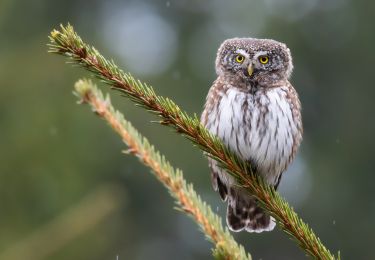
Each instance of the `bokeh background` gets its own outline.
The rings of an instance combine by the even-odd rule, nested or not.
[[[190,1],[145,1],[85,1],[81,0],[49,1],[45,0],[25,1],[0,0],[0,259],[211,259],[210,244],[190,219],[174,209],[174,202],[164,188],[136,158],[121,154],[125,146],[107,125],[92,114],[88,107],[78,106],[72,92],[74,82],[81,77],[91,77],[83,70],[64,64],[64,58],[47,54],[47,34],[60,24],[70,22],[82,37],[123,68],[152,85],[158,93],[170,97],[190,113],[200,113],[208,90],[215,77],[214,62],[217,48],[222,41],[231,37],[245,37],[272,38],[286,43],[292,51],[295,67],[292,81],[300,95],[303,106],[304,138],[298,157],[281,182],[281,192],[333,252],[341,251],[342,259],[372,259],[375,238],[374,109],[374,16],[375,4],[371,1],[338,0]],[[206,161],[201,152],[171,130],[149,122],[155,118],[115,92],[111,92],[113,103],[177,167],[183,169],[186,177],[215,211],[224,216],[225,206],[211,187]],[[305,259],[303,252],[280,230],[262,234],[233,234],[251,253],[254,259]]]

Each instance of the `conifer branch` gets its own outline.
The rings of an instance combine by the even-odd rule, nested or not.
[[[263,209],[275,218],[280,228],[294,239],[298,244],[307,254],[316,259],[337,259],[323,244],[308,225],[300,219],[289,204],[271,187],[264,182],[261,177],[253,174],[250,164],[239,158],[233,153],[216,137],[211,134],[201,125],[197,116],[191,117],[185,112],[180,109],[172,100],[156,95],[155,91],[151,87],[119,69],[113,61],[109,61],[102,56],[95,48],[84,43],[74,30],[72,26],[68,25],[66,26],[61,26],[61,31],[55,30],[52,31],[50,37],[49,51],[55,53],[67,56],[70,62],[81,65],[111,87],[120,91],[134,102],[160,117],[160,123],[171,127],[194,143],[210,157],[218,161],[221,167],[225,169],[238,180],[241,185],[255,195]]]
[[[218,259],[251,259],[251,256],[246,254],[243,247],[238,245],[227,229],[223,228],[220,219],[200,197],[195,191],[192,184],[187,184],[183,177],[182,172],[178,169],[174,169],[166,159],[150,144],[146,138],[142,137],[130,122],[126,121],[121,113],[113,108],[110,101],[109,96],[105,97],[102,94],[91,81],[85,80],[79,80],[75,85],[75,93],[82,103],[86,103],[90,105],[95,113],[105,120],[120,136],[129,148],[127,152],[136,156],[144,164],[150,168],[159,181],[165,185],[178,204],[180,209],[192,217],[206,235],[215,245],[214,256]]]

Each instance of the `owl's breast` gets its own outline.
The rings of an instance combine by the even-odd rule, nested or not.
[[[292,109],[293,105],[287,97],[288,89],[281,87],[267,90],[260,90],[253,94],[244,92],[235,88],[228,88],[220,93],[220,97],[216,105],[212,106],[210,111],[206,111],[207,115],[205,124],[209,131],[218,136],[227,145],[242,158],[250,161],[255,164],[258,173],[264,176],[269,183],[276,184],[278,177],[286,168],[294,156],[295,150],[294,146],[299,145],[300,135],[296,120],[301,120],[293,117]]]

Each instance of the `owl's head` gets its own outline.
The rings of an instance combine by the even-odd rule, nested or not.
[[[216,61],[216,71],[219,76],[223,75],[227,77],[235,76],[236,79],[240,78],[245,81],[255,82],[266,85],[277,80],[288,79],[290,76],[293,68],[292,59],[290,51],[285,44],[272,40],[266,39],[244,38],[233,38],[223,42],[218,51]]]

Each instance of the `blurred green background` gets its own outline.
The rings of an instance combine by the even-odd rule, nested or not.
[[[303,106],[304,138],[298,157],[283,178],[280,191],[333,252],[340,249],[343,259],[372,259],[375,236],[374,141],[375,125],[373,112],[374,96],[374,2],[347,0],[186,1],[82,1],[49,1],[45,0],[25,1],[0,0],[0,259],[211,259],[210,246],[191,219],[173,209],[174,203],[164,188],[136,158],[120,154],[125,146],[107,125],[92,114],[88,107],[78,106],[72,92],[74,82],[81,77],[90,75],[83,70],[64,64],[64,58],[47,54],[47,34],[60,24],[70,22],[85,41],[95,46],[108,58],[113,58],[119,66],[152,85],[158,93],[170,97],[190,113],[200,113],[208,90],[215,77],[214,62],[217,48],[222,41],[231,37],[272,38],[286,43],[292,51],[295,68],[292,81],[300,95]],[[224,216],[225,206],[211,188],[206,160],[200,151],[169,129],[149,122],[155,118],[112,91],[113,104],[177,167],[183,169],[186,177],[215,211]],[[280,229],[270,233],[256,234],[233,234],[252,254],[255,259],[305,259],[303,252]]]

